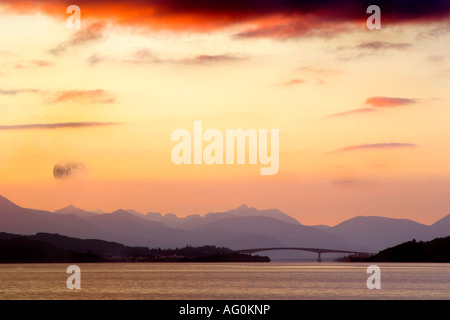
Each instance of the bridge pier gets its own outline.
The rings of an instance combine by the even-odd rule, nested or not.
[[[321,256],[321,252],[316,252],[318,253],[318,257],[317,262],[322,262]]]

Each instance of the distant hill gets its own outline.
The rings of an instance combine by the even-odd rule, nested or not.
[[[427,237],[430,238],[434,236],[444,237],[450,235],[450,214],[448,214],[448,215],[439,220],[432,225],[430,226],[430,230],[426,234]]]
[[[80,209],[72,205],[67,206],[67,207],[54,211],[54,213],[61,214],[69,215],[70,214],[76,215],[82,218],[85,218],[94,216],[98,214],[99,213],[93,212],[91,212]]]
[[[430,226],[406,219],[397,219],[373,216],[358,216],[345,221],[333,227],[321,230],[329,232],[342,237],[354,243],[360,243],[373,250],[378,251],[397,244],[410,240],[414,238],[420,240],[427,241],[439,237],[450,236],[450,215],[448,215]]]
[[[148,213],[144,215],[132,210],[120,210],[110,213],[100,213],[87,211],[71,206],[52,212],[23,208],[0,196],[0,232],[26,235],[40,233],[63,234],[70,237],[85,239],[99,239],[135,247],[159,247],[164,249],[188,246],[205,246],[210,245],[227,247],[235,250],[262,247],[315,247],[333,249],[348,249],[354,251],[375,252],[412,239],[427,240],[450,235],[450,214],[429,226],[409,220],[378,217],[356,217],[343,222],[333,227],[323,226],[305,226],[295,219],[276,209],[259,210],[245,205],[223,212],[212,212],[202,216],[196,215],[180,218],[173,214]],[[309,257],[311,253],[300,252],[269,252],[270,256],[278,258]]]
[[[244,249],[263,246],[273,247],[280,246],[293,247],[297,246],[310,247],[320,247],[332,249],[346,249],[357,248],[362,250],[365,249],[350,242],[338,236],[324,232],[313,227],[305,226],[282,221],[271,217],[247,216],[235,216],[229,218],[218,220],[191,230],[202,239],[206,239],[210,244],[227,246],[236,249]],[[257,239],[257,241],[252,241],[252,237]],[[240,240],[238,243],[236,239]]]
[[[78,216],[73,214],[57,214],[46,211],[29,209],[23,208],[13,203],[0,195],[0,232],[7,232],[17,234],[33,234],[38,232],[59,233],[71,236],[84,237],[96,237],[101,238],[105,235],[94,226]]]
[[[102,258],[90,251],[86,252],[79,252],[62,249],[54,245],[44,241],[35,240],[24,236],[15,236],[7,239],[0,239],[0,263],[38,263],[42,262],[53,263],[93,262],[101,262]]]
[[[450,262],[450,236],[443,238],[437,238],[427,242],[412,240],[384,250],[373,256],[364,259],[354,258],[350,258],[349,261],[378,262]]]
[[[223,212],[212,212],[208,213],[203,216],[197,215],[190,215],[186,217],[180,218],[171,213],[164,215],[160,213],[150,212],[145,215],[146,219],[154,221],[162,222],[169,226],[189,230],[220,220],[234,217],[247,216],[270,217],[286,222],[294,224],[300,224],[297,220],[276,209],[271,209],[259,210],[253,207],[248,207],[245,203],[238,208]],[[135,213],[137,211],[131,210]]]
[[[170,248],[184,246],[192,243],[192,234],[188,231],[182,229],[172,228],[161,222],[147,220],[143,217],[129,212],[125,210],[118,210],[112,213],[101,214],[85,218],[86,222],[93,226],[106,236],[101,239],[120,242],[128,245]]]
[[[376,250],[384,249],[388,247],[411,239],[417,237],[425,232],[427,226],[411,220],[401,219],[396,219],[372,216],[359,216],[345,221],[326,231],[346,238],[352,242],[363,243],[367,246]]]
[[[39,233],[35,235],[26,236],[4,233],[0,233],[0,263],[59,263],[90,262],[211,262],[269,262],[270,258],[236,253],[227,248],[211,246],[195,247],[186,247],[178,249],[166,249],[138,247],[130,247],[117,243],[94,239],[84,240],[55,234]]]

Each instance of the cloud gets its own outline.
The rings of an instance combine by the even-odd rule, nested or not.
[[[37,124],[33,124],[11,125],[0,125],[0,131],[7,130],[43,130],[53,129],[76,128],[83,128],[98,127],[118,125],[122,123],[104,122],[67,122],[65,123],[57,123]]]
[[[49,52],[55,55],[59,55],[63,53],[70,47],[77,46],[81,46],[91,42],[97,41],[103,39],[103,32],[105,28],[105,22],[94,22],[87,26],[82,28],[74,33],[69,40],[58,44],[55,48],[49,50]]]
[[[370,57],[389,50],[406,50],[412,47],[412,44],[408,43],[400,42],[374,41],[369,42],[364,42],[354,46],[339,46],[334,50],[339,53],[339,59],[345,61],[351,61],[367,57]]]
[[[362,43],[355,47],[358,49],[366,49],[375,51],[392,49],[399,50],[404,50],[409,48],[412,47],[412,44],[406,43],[396,43],[381,41],[375,41],[371,42],[366,42]]]
[[[198,55],[192,58],[183,59],[181,62],[185,64],[211,64],[215,63],[232,62],[245,60],[247,59],[244,55],[236,54],[232,54],[226,53],[228,54],[208,55],[206,54]]]
[[[329,152],[327,154],[345,153],[346,152],[365,150],[383,150],[396,149],[413,148],[418,146],[416,144],[391,142],[389,143],[381,143],[369,144],[355,145],[346,147]]]
[[[417,35],[416,39],[419,40],[430,39],[434,39],[447,34],[450,32],[450,21],[446,21],[446,22],[434,24],[432,27],[424,31],[422,31]]]
[[[90,56],[90,57],[86,59],[86,62],[90,65],[95,65],[106,60],[106,57],[100,56],[96,54],[94,54]]]
[[[444,70],[441,72],[433,75],[436,76],[449,76],[450,74],[450,69],[446,69],[448,70]]]
[[[383,97],[376,96],[378,97],[373,97],[367,98],[364,104],[366,105],[370,105],[370,107],[366,107],[362,108],[354,109],[348,111],[331,114],[325,117],[340,117],[349,116],[357,114],[370,114],[375,112],[380,108],[391,108],[411,104],[418,102],[414,99],[403,98]]]
[[[163,59],[159,58],[155,55],[151,49],[147,48],[143,48],[134,52],[129,59],[123,60],[123,62],[128,63],[137,64],[160,63],[184,64],[187,65],[205,65],[221,63],[236,62],[246,60],[249,58],[242,54],[229,53],[213,55],[205,54],[201,54],[193,57],[182,59]]]
[[[365,114],[369,113],[374,112],[377,110],[373,108],[358,108],[360,109],[355,109],[343,112],[337,113],[332,114],[326,117],[339,117],[352,115],[359,114]]]
[[[23,93],[37,93],[40,91],[37,89],[10,89],[6,90],[4,89],[0,89],[0,95],[15,95]]]
[[[147,48],[143,48],[139,49],[132,53],[131,57],[129,59],[123,60],[123,62],[128,63],[137,64],[141,64],[154,63],[161,62],[161,60],[157,58],[151,49]]]
[[[23,63],[19,63],[15,65],[15,68],[18,69],[23,69],[37,67],[47,67],[53,65],[53,62],[45,60],[31,60],[31,61]]]
[[[301,84],[305,83],[305,81],[301,79],[292,79],[287,81],[275,84],[275,86],[291,87],[300,85]]]
[[[431,55],[427,57],[427,60],[434,63],[439,63],[444,62],[445,58],[445,56],[440,54],[435,54],[437,55]]]
[[[367,99],[366,100],[364,104],[369,105],[375,108],[391,107],[395,107],[405,105],[416,103],[417,101],[413,99],[404,98],[382,97],[376,96],[378,97],[371,97]]]
[[[67,47],[67,43],[61,43],[56,46],[56,47],[49,50],[47,51],[50,53],[55,55],[59,55],[66,51]]]
[[[368,16],[366,10],[369,5],[373,4],[373,0],[343,0],[338,2],[330,0],[315,1],[311,0],[298,1],[286,0],[216,0],[212,1],[198,0],[119,0],[115,1],[95,0],[78,0],[76,4],[81,7],[83,19],[91,19],[112,20],[114,24],[145,27],[155,30],[166,30],[208,32],[230,26],[238,26],[243,27],[243,31],[237,33],[240,38],[259,37],[266,37],[285,38],[307,36],[331,36],[348,29],[350,23],[361,28],[365,28],[365,22]],[[450,16],[450,3],[446,0],[440,0],[428,1],[425,6],[422,0],[379,0],[375,3],[382,8],[382,21],[387,24],[404,23],[419,23],[423,21],[443,21]],[[34,12],[38,10],[44,13],[60,17],[67,6],[67,2],[60,0],[3,0],[2,2],[7,8],[21,12]]]
[[[0,50],[0,56],[5,56],[9,57],[11,56],[15,56],[15,54],[10,51],[4,50]]]
[[[53,174],[54,178],[58,180],[75,179],[79,180],[87,178],[88,171],[85,165],[81,162],[59,162],[54,166],[53,170]]]
[[[63,91],[58,94],[51,102],[52,103],[115,103],[115,98],[113,97],[103,89],[97,89],[95,90],[77,90]]]
[[[281,40],[293,38],[306,37],[310,37],[329,38],[334,37],[339,34],[346,31],[351,31],[353,27],[349,24],[336,24],[332,21],[322,19],[313,17],[300,17],[300,16],[293,18],[289,16],[276,19],[271,19],[268,21],[260,21],[257,25],[235,34],[234,37],[239,39],[254,38],[272,38]]]

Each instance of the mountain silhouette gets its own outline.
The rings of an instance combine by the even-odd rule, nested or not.
[[[84,217],[89,217],[97,215],[97,213],[93,212],[86,211],[78,208],[72,205],[67,206],[67,207],[54,211],[54,213],[61,214],[71,214],[76,215],[83,218]]]
[[[446,236],[448,237],[436,238],[430,241],[417,241],[414,239],[410,241],[402,243],[390,248],[385,249],[370,257],[365,258],[353,257],[348,257],[348,261],[367,262],[446,262],[446,263],[450,262],[450,236]]]
[[[97,213],[78,209],[72,205],[53,212],[23,208],[0,196],[0,232],[19,234],[53,233],[85,239],[97,239],[122,243],[129,246],[137,246],[169,248],[182,247],[189,245],[201,246],[208,245],[224,246],[233,249],[243,249],[261,247],[314,247],[371,252],[376,252],[393,245],[414,239],[421,240],[429,240],[450,234],[450,214],[429,226],[410,220],[379,217],[365,217],[359,216],[345,221],[333,227],[323,226],[305,226],[295,219],[276,209],[259,210],[245,205],[223,212],[210,212],[203,216],[196,215],[180,218],[173,214],[164,215],[157,213],[141,214],[135,211],[121,209],[111,213]]]
[[[428,241],[436,238],[450,235],[450,214],[429,226],[407,219],[398,219],[374,216],[360,216],[352,218],[325,230],[329,232],[345,238],[354,243],[361,243],[373,250],[377,251],[382,250],[397,244],[409,241],[413,239]]]

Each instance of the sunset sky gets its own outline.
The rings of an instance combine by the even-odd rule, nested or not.
[[[88,210],[114,211],[120,208],[185,215],[228,210],[244,203],[259,209],[277,208],[306,224],[335,224],[357,215],[373,215],[410,219],[429,224],[450,213],[450,5],[447,0],[428,1],[343,1],[171,0],[85,1],[7,1],[0,1],[0,194],[21,206],[54,211],[70,204]],[[280,129],[280,163],[278,175],[260,176],[261,165],[176,165],[171,162],[172,131],[183,127],[192,133],[195,120],[202,121],[204,129]],[[381,30],[368,30],[366,9],[372,3],[381,7]],[[68,29],[66,7],[76,3],[81,9],[81,29]]]

